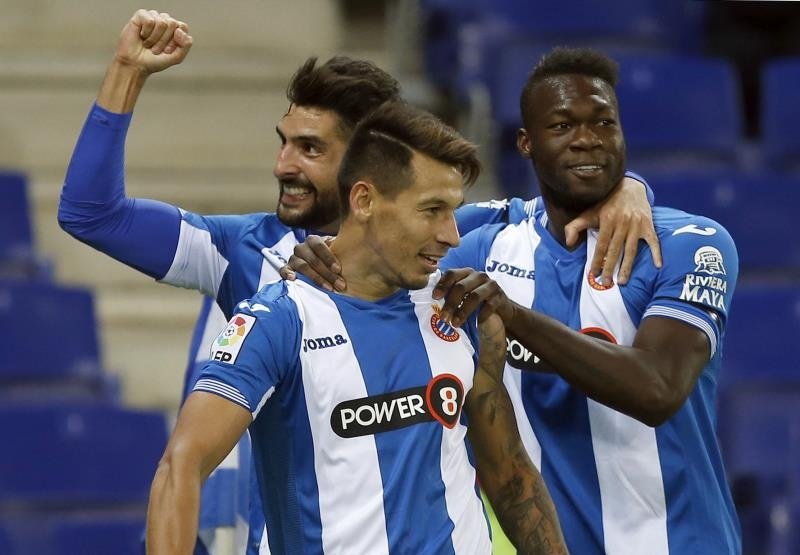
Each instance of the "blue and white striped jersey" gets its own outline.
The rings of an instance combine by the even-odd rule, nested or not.
[[[474,318],[464,329],[455,329],[438,320],[439,305],[430,297],[438,272],[423,290],[402,290],[375,303],[327,292],[302,280],[270,284],[242,305],[212,347],[211,358],[194,389],[218,394],[247,409],[254,416],[250,429],[263,504],[265,508],[270,549],[275,553],[443,553],[466,554],[491,553],[491,538],[466,440],[466,418],[460,411],[472,386],[476,360],[476,331]]]
[[[607,288],[588,274],[597,234],[590,232],[586,243],[569,252],[546,230],[547,213],[540,209],[533,217],[516,223],[487,226],[471,233],[442,262],[442,267],[472,267],[486,271],[514,301],[550,316],[578,331],[623,345],[631,345],[641,320],[653,316],[674,318],[696,327],[707,335],[712,355],[684,406],[666,422],[654,429],[588,398],[557,375],[546,372],[545,363],[515,340],[509,340],[504,380],[514,403],[523,442],[544,478],[555,502],[568,546],[573,553],[714,555],[740,552],[740,530],[729,491],[715,433],[716,421],[715,401],[725,324],[738,272],[738,257],[732,240],[724,228],[712,220],[665,208],[654,208],[654,217],[665,263],[660,271],[651,264],[649,248],[640,248],[629,284]]]

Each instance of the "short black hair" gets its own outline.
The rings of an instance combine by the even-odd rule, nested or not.
[[[357,124],[372,111],[385,102],[400,99],[400,87],[397,80],[371,62],[363,60],[355,60],[345,56],[334,56],[321,65],[317,65],[317,57],[311,57],[298,69],[289,82],[286,92],[287,99],[293,104],[303,106],[311,106],[333,111],[339,116],[345,135],[349,135]]]
[[[599,51],[589,48],[556,47],[541,57],[528,77],[520,97],[520,109],[524,123],[532,114],[527,113],[531,104],[530,100],[534,87],[539,83],[551,77],[573,74],[582,75],[603,80],[613,89],[615,89],[619,79],[619,65],[613,59]]]
[[[456,168],[462,176],[465,185],[469,185],[476,180],[481,170],[476,147],[452,128],[433,115],[401,101],[387,102],[375,110],[356,127],[343,158],[338,175],[341,212],[344,217],[349,211],[349,196],[353,185],[359,180],[370,179],[382,195],[392,198],[412,183],[415,178],[412,160],[414,151]]]

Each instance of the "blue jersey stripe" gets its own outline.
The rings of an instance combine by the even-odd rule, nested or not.
[[[439,544],[436,553],[448,554],[455,553],[450,538],[435,537],[443,533],[442,520],[448,521],[445,533],[453,530],[453,524],[449,521],[440,469],[442,426],[437,422],[428,422],[397,430],[375,433],[375,437],[384,489],[384,506],[390,553],[399,553],[398,546],[416,553],[425,553],[424,547]],[[432,376],[425,349],[419,333],[416,316],[411,303],[391,307],[393,312],[401,311],[402,321],[409,325],[397,325],[398,319],[392,318],[392,327],[387,329],[376,328],[376,319],[347,316],[358,313],[348,301],[337,298],[336,303],[341,313],[356,356],[360,362],[364,379],[369,395],[377,395],[390,391],[397,391],[426,385]],[[419,362],[418,368],[393,371],[385,367],[385,360],[406,361],[410,358]],[[393,474],[400,467],[411,475],[401,478]],[[398,357],[386,356],[393,349],[398,352]],[[417,488],[407,488],[408,483],[418,484]],[[375,314],[383,310],[378,303]],[[426,496],[418,495],[422,491],[428,492]],[[415,519],[413,515],[426,515]]]

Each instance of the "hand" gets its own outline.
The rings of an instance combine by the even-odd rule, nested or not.
[[[154,10],[138,10],[122,30],[115,55],[115,60],[121,64],[135,67],[146,74],[155,73],[182,62],[192,45],[193,39],[188,33],[188,25],[184,22],[175,19],[166,13],[160,13]]]
[[[482,322],[492,314],[497,313],[504,321],[512,317],[513,309],[512,304],[499,285],[486,274],[469,268],[447,270],[433,290],[433,299],[445,298],[445,303],[440,315],[441,319],[456,327],[460,327],[465,322],[469,315],[481,306],[478,322]]]
[[[565,228],[567,245],[571,247],[577,244],[581,232],[589,228],[599,228],[596,247],[591,265],[591,271],[596,277],[602,270],[602,284],[613,283],[613,271],[621,257],[622,261],[618,277],[619,286],[626,284],[630,276],[638,248],[638,243],[641,238],[650,246],[652,259],[657,268],[663,266],[659,242],[653,225],[652,212],[648,202],[643,185],[635,179],[625,177],[620,185],[611,195],[598,205],[587,210],[568,224]]]
[[[294,253],[290,258],[287,265],[280,269],[280,274],[283,279],[290,280],[296,279],[296,272],[301,273],[326,290],[342,292],[346,290],[346,284],[341,275],[341,266],[329,247],[334,243],[335,237],[323,237],[309,235],[304,242],[294,246]]]

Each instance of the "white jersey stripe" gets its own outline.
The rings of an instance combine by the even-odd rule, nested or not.
[[[466,427],[459,422],[451,429],[442,426],[440,466],[445,489],[445,498],[448,514],[455,527],[451,535],[455,555],[473,555],[492,552],[491,539],[482,503],[475,491],[476,475],[475,470],[469,460],[465,443]],[[473,350],[465,348],[459,352],[454,352],[453,344],[443,341],[431,332],[431,306],[430,288],[412,292],[411,297],[428,357],[432,375],[453,374],[456,368],[464,369],[474,367]],[[462,383],[465,393],[472,389],[474,374],[462,375]],[[430,286],[437,281],[440,274],[432,275]],[[470,343],[465,341],[458,344],[469,347]],[[464,330],[458,329],[457,333],[464,334]]]
[[[334,399],[356,399],[368,396],[361,368],[350,342],[325,351],[300,351],[305,399],[313,442],[316,476],[318,487],[323,549],[325,553],[353,553],[388,554],[388,540],[383,502],[383,485],[374,435],[350,438],[345,442],[335,435],[330,422],[330,407],[335,405]],[[344,325],[337,307],[326,294],[300,281],[287,283],[290,297],[295,301],[303,329],[303,337],[312,339],[344,332]],[[324,357],[326,363],[320,364],[320,357]]]
[[[212,241],[210,232],[193,226],[182,218],[180,225],[179,239],[173,261],[167,273],[160,281],[171,285],[193,289],[198,289],[205,294],[216,297],[224,274],[228,266],[228,262],[222,255]]]
[[[666,502],[655,430],[636,420],[587,398],[593,449],[600,491],[605,549],[609,555],[637,555],[643,553],[654,555],[665,555],[669,554],[666,519]],[[590,231],[587,238],[587,261],[582,281],[580,312],[582,328],[598,327],[611,332],[618,344],[631,345],[637,332],[625,306],[618,286],[606,290],[596,290],[589,285],[588,275],[596,242],[596,231]],[[613,276],[616,283],[619,265]]]
[[[252,412],[249,404],[246,399],[240,392],[224,383],[215,380],[207,379],[201,379],[195,384],[194,391],[204,391],[214,393],[223,397],[244,407],[250,412]]]
[[[652,316],[662,316],[680,320],[685,322],[698,328],[707,335],[710,343],[710,359],[716,353],[717,345],[717,337],[712,327],[707,322],[696,316],[679,310],[672,307],[656,306],[652,306],[643,313],[642,319]]]
[[[520,268],[534,269],[534,253],[540,242],[540,238],[536,231],[532,218],[520,224],[508,226],[500,232],[491,247],[488,259],[502,261]],[[532,461],[537,468],[541,469],[542,448],[532,428],[530,420],[525,411],[521,391],[522,371],[506,363],[503,380],[512,402],[522,441]],[[535,289],[531,280],[514,277],[503,272],[488,272],[491,278],[498,282],[509,297],[522,306],[533,307]]]

